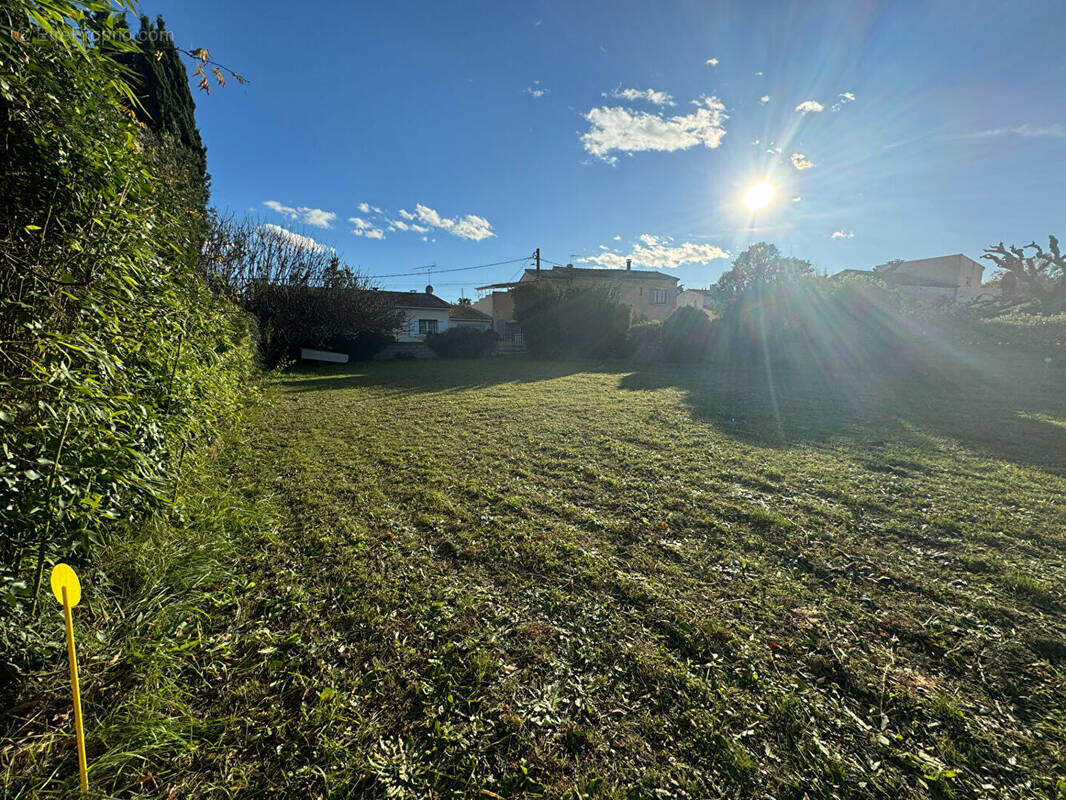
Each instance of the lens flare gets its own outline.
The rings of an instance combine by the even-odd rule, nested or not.
[[[773,198],[774,192],[773,186],[767,181],[759,181],[749,187],[745,194],[744,201],[749,210],[756,211],[763,208],[769,204]]]

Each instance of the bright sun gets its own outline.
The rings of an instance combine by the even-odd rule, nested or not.
[[[749,210],[754,211],[758,210],[769,204],[773,197],[774,192],[773,187],[768,181],[759,181],[749,187],[745,194],[744,201]]]

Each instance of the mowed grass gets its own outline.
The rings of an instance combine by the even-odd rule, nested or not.
[[[269,477],[286,518],[276,546],[259,555],[255,589],[239,610],[239,645],[206,666],[202,706],[227,720],[181,778],[182,794],[286,791],[290,796],[451,797],[1066,797],[1066,596],[1066,407],[1063,374],[1019,358],[946,370],[896,383],[774,375],[772,394],[764,371],[727,374],[703,367],[625,368],[502,360],[376,364],[302,372],[284,379],[262,420],[254,469]]]
[[[213,606],[196,616],[196,639],[176,639],[159,686],[150,750],[143,750],[134,707],[124,712],[131,730],[89,734],[94,785],[122,795],[172,797],[805,798],[1066,798],[1066,375],[1022,356],[935,368],[902,380],[677,366],[659,368],[505,360],[403,362],[303,371],[282,378],[252,423],[252,446],[227,478],[275,519]],[[55,750],[35,768],[43,776],[58,768],[72,786],[72,751]],[[89,702],[89,724],[105,711]]]

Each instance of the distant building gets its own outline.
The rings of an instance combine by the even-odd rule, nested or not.
[[[581,268],[568,265],[547,270],[526,269],[519,281],[478,287],[478,291],[490,292],[472,305],[493,317],[494,328],[501,337],[501,348],[509,341],[521,341],[521,333],[514,316],[513,290],[517,287],[543,281],[568,286],[610,286],[618,289],[620,301],[631,307],[635,319],[665,320],[677,306],[679,291],[676,277],[652,270],[633,270],[630,265],[623,269]]]
[[[906,261],[902,260],[881,265],[869,270],[848,269],[835,274],[833,278],[838,279],[851,275],[873,277],[924,302],[970,302],[980,299],[987,299],[996,295],[997,289],[981,286],[984,266],[961,253],[939,257]]]
[[[463,327],[481,330],[493,330],[493,319],[491,315],[475,308],[469,300],[462,300],[457,304],[452,306],[449,316],[449,327]]]
[[[448,328],[453,307],[450,303],[433,294],[433,286],[426,286],[424,293],[413,290],[407,292],[383,291],[379,293],[391,300],[394,307],[403,312],[404,322],[395,333],[395,343],[388,346],[377,355],[377,359],[387,359],[396,357],[399,353],[406,353],[422,359],[435,356],[424,344],[425,338],[428,334],[442,332]]]
[[[678,308],[686,306],[696,308],[703,311],[710,317],[716,316],[711,306],[711,300],[713,296],[713,291],[709,289],[687,289],[680,292],[677,303]]]

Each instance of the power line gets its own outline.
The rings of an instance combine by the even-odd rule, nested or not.
[[[530,260],[531,256],[479,265],[442,269],[438,269],[433,265],[429,265],[419,268],[415,271],[382,275],[367,275],[366,277],[372,279],[377,279],[397,277],[405,277],[419,275],[427,271],[432,271],[440,273],[448,273],[480,269],[526,261]]]

